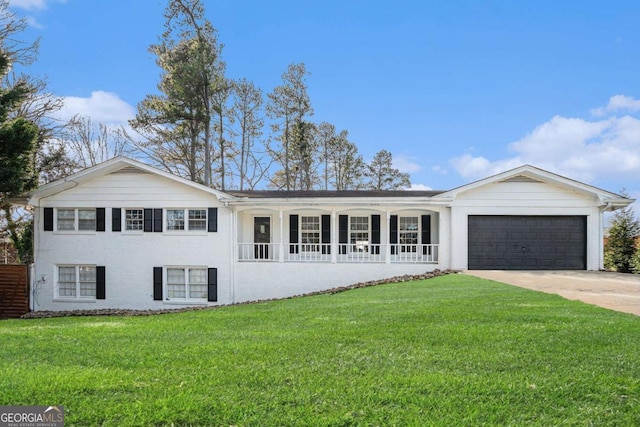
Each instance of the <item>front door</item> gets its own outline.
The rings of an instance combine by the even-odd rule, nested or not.
[[[270,224],[270,217],[254,217],[254,255],[255,259],[269,259],[269,245],[271,241]]]

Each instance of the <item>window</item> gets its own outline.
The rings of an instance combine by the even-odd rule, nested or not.
[[[176,299],[207,299],[207,268],[167,268],[167,297],[169,300]]]
[[[320,217],[316,216],[301,216],[300,240],[302,247],[302,252],[320,252]]]
[[[185,230],[184,214],[184,210],[167,210],[167,230]]]
[[[365,216],[363,217],[350,217],[349,236],[352,252],[369,252],[369,217]]]
[[[189,222],[188,223],[189,230],[202,230],[207,231],[207,209],[199,209],[197,210],[189,210],[188,213]]]
[[[96,209],[57,209],[57,231],[96,231]]]
[[[62,298],[96,298],[96,266],[58,266],[58,296]]]
[[[207,231],[207,209],[174,209],[172,210],[167,210],[167,230],[174,231],[182,231],[186,230],[193,231]]]
[[[57,209],[57,230],[61,231],[64,230],[75,230],[75,210],[71,209],[72,210],[66,209]]]
[[[142,209],[127,209],[125,212],[125,231],[143,231],[144,225],[144,217]]]
[[[419,217],[400,217],[398,226],[398,241],[400,245],[400,252],[416,252],[418,243],[419,221]]]

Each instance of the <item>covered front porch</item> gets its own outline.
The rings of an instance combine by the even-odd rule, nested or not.
[[[234,213],[236,258],[237,262],[298,263],[405,263],[438,264],[440,260],[440,207],[420,208],[391,208],[377,209],[354,207],[348,208],[288,207],[272,208],[239,208]]]

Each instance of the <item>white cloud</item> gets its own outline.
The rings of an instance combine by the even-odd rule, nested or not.
[[[32,16],[26,16],[26,19],[27,25],[33,28],[38,29],[42,29],[45,27],[37,21],[37,19]]]
[[[111,92],[101,91],[93,91],[90,97],[86,98],[69,96],[63,98],[64,104],[63,108],[56,114],[56,118],[66,121],[78,114],[91,117],[92,120],[106,124],[126,124],[127,121],[135,117],[135,110],[131,105],[119,98],[117,94]]]
[[[421,165],[416,162],[414,158],[406,155],[394,155],[392,163],[393,163],[393,167],[404,173],[413,173],[418,172],[422,169]]]
[[[9,5],[13,7],[29,10],[36,10],[45,9],[48,3],[65,3],[67,0],[9,0]]]
[[[431,168],[431,170],[434,172],[438,174],[445,175],[448,173],[448,169],[440,165],[436,165]]]
[[[488,176],[526,164],[531,164],[576,179],[587,182],[593,181],[595,177],[625,179],[637,182],[640,175],[640,119],[631,116],[613,117],[595,121],[557,116],[537,127],[530,133],[521,139],[509,145],[509,149],[514,155],[500,160],[492,161],[482,156],[474,156],[468,153],[452,159],[451,164],[459,174],[468,179],[475,179]],[[635,104],[628,104],[628,109]]]
[[[636,100],[631,97],[623,95],[615,95],[610,98],[607,106],[593,109],[592,108],[591,112],[594,116],[601,117],[606,115],[610,113],[623,112],[633,112],[640,111],[640,100]]]
[[[423,184],[420,184],[412,183],[408,190],[417,191],[429,191],[433,190],[433,188]]]

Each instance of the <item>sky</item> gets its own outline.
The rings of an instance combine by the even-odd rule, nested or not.
[[[281,83],[281,76],[289,64],[303,62],[309,71],[308,88],[316,123],[327,121],[347,131],[367,161],[382,148],[393,152],[395,166],[410,174],[414,189],[450,189],[527,163],[616,193],[623,191],[640,200],[640,3],[636,0],[595,1],[589,0],[420,0],[411,1],[343,0],[204,0],[206,16],[218,31],[229,78],[247,78],[267,93]],[[22,34],[25,41],[41,37],[39,59],[24,71],[47,79],[50,91],[66,100],[64,109],[58,114],[63,118],[79,113],[108,124],[124,123],[135,116],[136,106],[148,94],[157,93],[160,70],[148,48],[162,34],[167,0],[9,0],[13,12],[29,20],[29,29]]]

